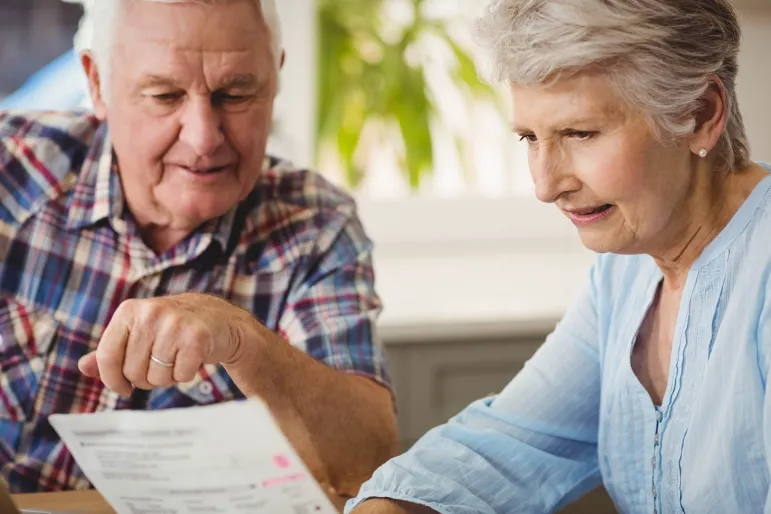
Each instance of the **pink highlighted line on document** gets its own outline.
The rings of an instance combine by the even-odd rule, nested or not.
[[[269,479],[262,482],[262,488],[268,488],[282,485],[300,480],[305,479],[307,475],[300,473],[297,474],[289,475],[288,476]]]

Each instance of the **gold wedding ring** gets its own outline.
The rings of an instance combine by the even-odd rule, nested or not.
[[[157,358],[151,354],[150,357],[152,362],[153,362],[165,368],[172,368],[174,367],[174,363],[169,363]]]

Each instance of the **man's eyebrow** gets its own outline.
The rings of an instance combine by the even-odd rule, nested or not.
[[[252,74],[244,74],[242,75],[234,75],[226,77],[219,83],[219,89],[238,88],[254,88],[258,83],[257,77]]]
[[[157,86],[179,87],[177,81],[171,78],[158,75],[152,75],[152,74],[144,77],[140,80],[139,85],[140,88],[154,87]]]
[[[226,77],[219,84],[219,89],[238,88],[254,88],[258,83],[257,77],[252,74],[240,74]],[[150,74],[142,78],[139,83],[140,88],[163,86],[172,87],[176,88],[181,87],[175,79],[163,76]]]

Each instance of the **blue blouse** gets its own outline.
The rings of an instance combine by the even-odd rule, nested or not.
[[[704,514],[771,513],[769,497],[769,457],[771,453],[771,397],[766,390],[771,354],[771,176],[764,178],[722,232],[705,250],[688,274],[674,336],[668,385],[661,407],[657,408],[633,372],[630,359],[635,338],[663,277],[651,256],[600,255],[594,264],[587,289],[528,364],[498,396],[476,402],[445,425],[432,430],[409,451],[382,466],[347,506],[347,512],[367,497],[386,497],[424,504],[443,514],[492,513],[550,513],[602,483],[621,512],[633,514],[683,513]]]

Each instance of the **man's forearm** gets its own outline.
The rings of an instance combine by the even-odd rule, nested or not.
[[[231,363],[225,363],[226,370],[245,396],[259,396],[267,402],[288,437],[316,477],[341,496],[355,496],[361,484],[370,477],[374,470],[398,451],[398,441],[394,410],[390,394],[384,387],[365,377],[340,372],[314,360],[262,326],[255,322],[242,335],[245,341],[258,341],[258,344],[244,344]]]

